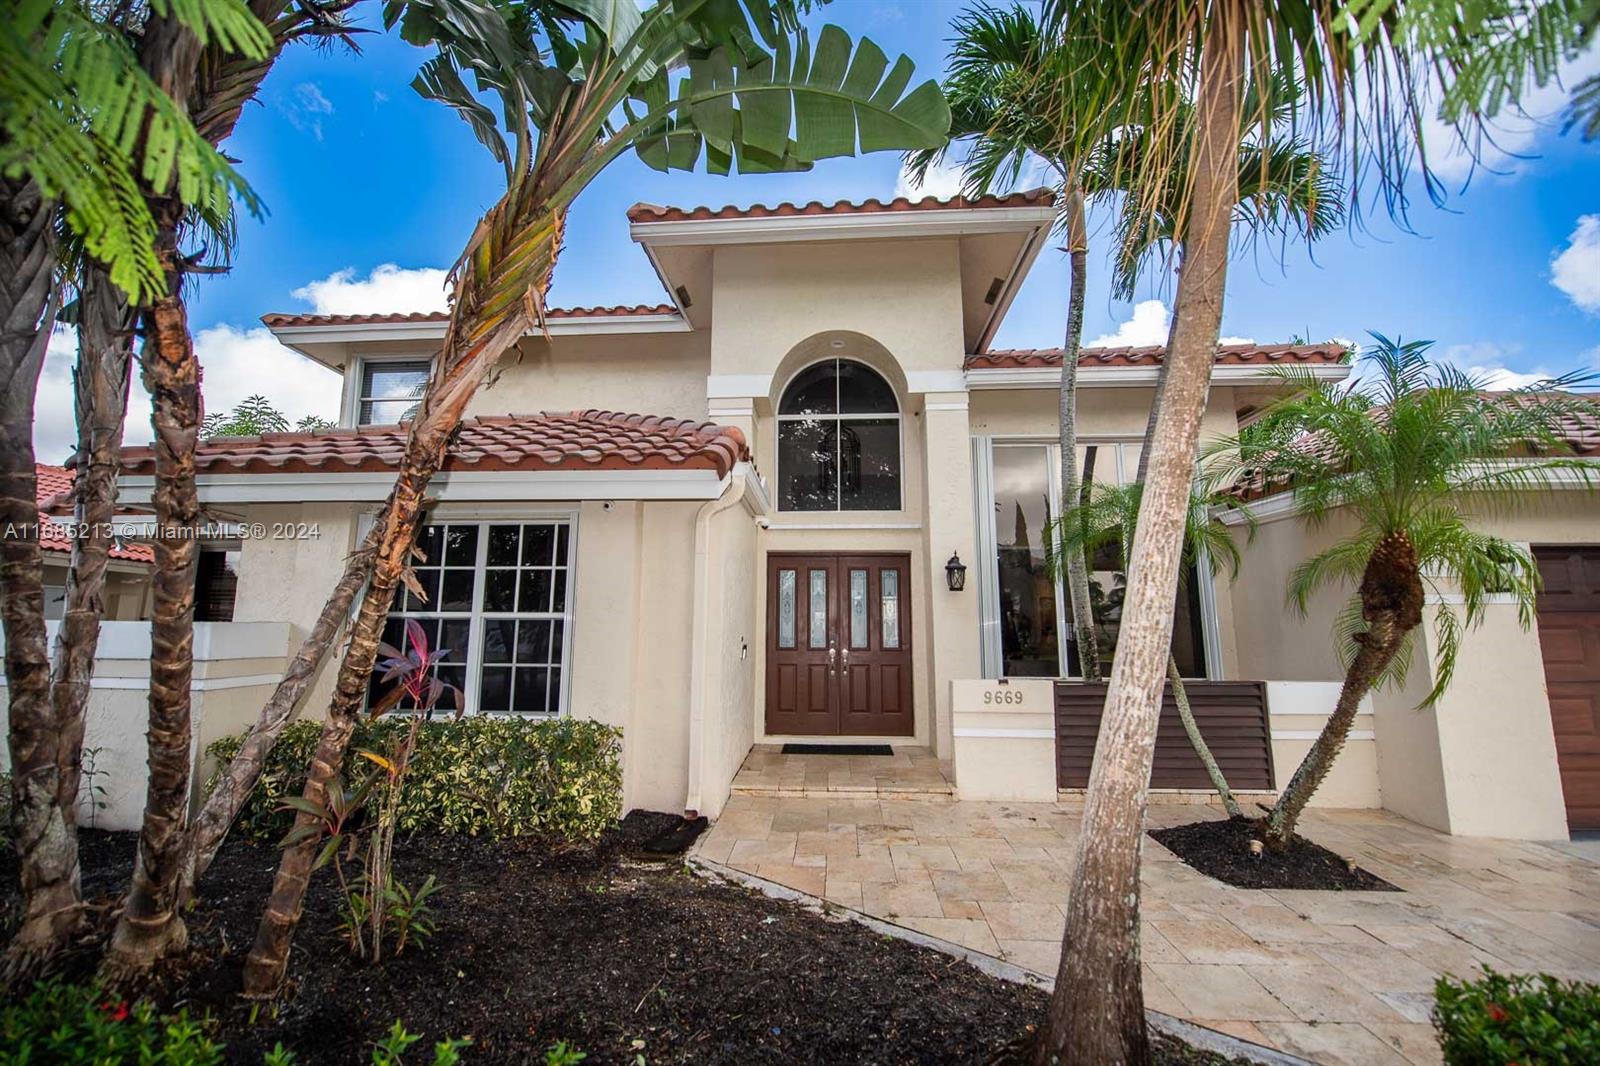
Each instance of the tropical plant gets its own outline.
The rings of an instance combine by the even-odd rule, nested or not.
[[[1425,588],[1460,594],[1460,611],[1443,596],[1435,609],[1434,683],[1423,704],[1435,703],[1450,684],[1465,632],[1481,621],[1489,594],[1513,594],[1524,628],[1532,622],[1540,574],[1527,547],[1473,528],[1472,515],[1531,508],[1543,497],[1535,491],[1563,483],[1593,484],[1600,474],[1592,462],[1572,456],[1567,434],[1570,425],[1600,422],[1600,403],[1562,391],[1586,378],[1578,374],[1504,392],[1489,391],[1485,380],[1426,358],[1431,341],[1402,343],[1374,333],[1355,384],[1347,389],[1291,370],[1282,375],[1298,393],[1272,406],[1245,431],[1210,448],[1212,475],[1223,479],[1247,471],[1252,485],[1287,486],[1304,521],[1318,528],[1340,515],[1354,521],[1355,530],[1297,566],[1289,579],[1288,602],[1303,616],[1317,590],[1357,584],[1356,596],[1335,621],[1335,639],[1347,672],[1334,710],[1265,822],[1268,847],[1287,847],[1300,814],[1341,751],[1362,699],[1383,680],[1401,680],[1413,657],[1412,638],[1424,619]]]
[[[1178,0],[1140,5],[1131,20],[1123,0],[1045,0],[1043,22],[1053,32],[1108,37],[1117,56],[1100,79],[1077,86],[1086,99],[1058,102],[1059,107],[1099,116],[1065,147],[1066,158],[1083,164],[1114,131],[1132,125],[1143,131],[1140,151],[1116,155],[1117,182],[1126,192],[1127,234],[1149,234],[1169,204],[1181,252],[1165,375],[1154,427],[1119,639],[1098,738],[1068,900],[1061,966],[1047,1017],[1034,1050],[1037,1063],[1145,1063],[1150,1058],[1139,969],[1139,852],[1199,428],[1219,337],[1234,211],[1263,170],[1242,186],[1240,130],[1253,127],[1264,142],[1275,127],[1271,85],[1292,77],[1305,86],[1305,102],[1293,109],[1284,133],[1339,164],[1353,200],[1374,180],[1388,208],[1403,212],[1405,176],[1423,147],[1416,140],[1425,113],[1418,81],[1466,37],[1452,29],[1432,41],[1394,38],[1392,13],[1373,21],[1370,34],[1355,36],[1347,5],[1329,0],[1301,0],[1265,6],[1230,0],[1197,5]]]
[[[1433,1019],[1446,1066],[1501,1066],[1508,1063],[1527,1063],[1542,1066],[1573,1066],[1600,1061],[1600,984],[1563,980],[1548,974],[1506,975],[1485,966],[1482,978],[1462,981],[1446,976],[1435,982]]]
[[[288,431],[289,421],[265,396],[257,394],[248,397],[229,412],[215,412],[206,416],[203,423],[201,434],[203,438],[251,436]]]
[[[1136,531],[1143,485],[1133,482],[1125,485],[1095,484],[1082,505],[1065,513],[1046,530],[1047,568],[1054,574],[1060,573],[1066,552],[1077,551],[1090,558],[1106,548],[1117,551],[1125,575],[1129,563],[1128,550]],[[1225,500],[1221,493],[1209,490],[1197,482],[1190,496],[1181,562],[1186,570],[1203,563],[1220,572],[1236,575],[1242,559],[1237,544],[1214,510]],[[1167,676],[1185,733],[1230,817],[1244,816],[1193,715],[1183,678],[1175,656],[1168,650]],[[1254,515],[1230,496],[1226,502],[1234,504],[1245,519],[1247,538],[1255,535]]]
[[[633,0],[583,0],[566,6],[457,0],[392,0],[384,9],[385,22],[413,44],[436,48],[413,85],[424,95],[454,108],[505,170],[506,192],[480,221],[452,272],[452,311],[443,346],[408,430],[397,479],[382,512],[381,536],[304,795],[317,801],[347,745],[367,690],[380,633],[415,540],[426,492],[471,398],[504,353],[545,322],[544,301],[573,200],[606,166],[630,150],[657,170],[693,169],[703,157],[708,171],[752,173],[804,168],[816,159],[876,150],[908,150],[942,143],[950,113],[932,81],[908,92],[913,64],[903,57],[893,65],[870,40],[854,48],[841,29],[825,26],[813,48],[792,0],[669,0],[641,10]],[[286,850],[244,972],[247,995],[270,995],[282,978],[313,855],[304,843]],[[476,93],[497,98],[498,116]]]

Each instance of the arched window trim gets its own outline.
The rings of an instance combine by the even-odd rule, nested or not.
[[[777,396],[775,423],[827,420],[843,422],[894,419],[896,431],[896,504],[894,508],[882,510],[904,511],[905,505],[905,448],[903,406],[893,385],[885,375],[865,361],[847,356],[829,356],[803,364],[790,374]],[[839,364],[850,363],[870,373],[885,385],[894,404],[893,412],[842,413],[837,410],[841,405]],[[809,371],[826,363],[834,363],[835,412],[828,414],[792,414],[783,412],[786,401],[796,382]],[[794,514],[813,513],[849,513],[842,507],[841,490],[836,482],[834,507],[830,509],[796,509],[783,507],[780,490],[776,508],[781,512]],[[782,451],[779,428],[774,426],[774,455],[777,472],[776,485],[783,486]]]

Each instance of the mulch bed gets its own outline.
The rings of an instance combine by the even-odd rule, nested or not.
[[[1401,891],[1398,887],[1359,867],[1353,868],[1347,859],[1296,834],[1288,848],[1280,852],[1266,849],[1259,855],[1251,854],[1250,841],[1262,839],[1259,822],[1246,817],[1198,822],[1170,828],[1150,831],[1149,835],[1194,869],[1232,886],[1253,889],[1297,889]]]
[[[471,1036],[465,1062],[542,1062],[544,1050],[561,1039],[588,1054],[585,1064],[646,1063],[928,1063],[1020,1061],[1029,1028],[1043,1018],[1047,996],[1037,989],[994,979],[960,960],[688,872],[680,863],[635,861],[642,846],[679,822],[675,816],[634,814],[595,847],[553,852],[527,840],[416,836],[397,843],[396,874],[410,886],[432,873],[444,884],[437,901],[438,933],[419,947],[375,967],[352,959],[336,926],[336,886],[326,870],[315,877],[291,960],[289,986],[278,1004],[257,1011],[237,997],[241,967],[276,865],[276,848],[230,840],[201,884],[202,901],[189,920],[191,950],[150,994],[167,1009],[179,1007],[214,1018],[230,1062],[255,1064],[278,1042],[297,1051],[301,1063],[367,1063],[373,1044],[396,1018],[430,1043],[446,1036]],[[133,860],[133,835],[85,831],[82,855],[87,896],[122,891]],[[1155,1060],[1165,1066],[1214,1066],[1225,1060],[1163,1038]],[[8,848],[0,864],[5,886],[15,885],[15,865]]]

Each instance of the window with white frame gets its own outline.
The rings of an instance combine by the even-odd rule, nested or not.
[[[1060,447],[1044,442],[992,441],[987,481],[983,488],[994,522],[986,533],[993,548],[982,589],[990,670],[998,676],[1083,676],[1081,652],[1070,622],[1070,603],[1061,581],[1052,578],[1046,566],[1047,538],[1060,509]],[[1107,547],[1088,561],[1091,599],[1103,666],[1108,669],[1119,631],[1126,585],[1118,550]],[[1173,652],[1183,676],[1201,678],[1208,676],[1200,573],[1190,567],[1180,583],[1172,639]],[[1135,479],[1141,446],[1138,442],[1082,442],[1077,453],[1082,484],[1127,484]]]
[[[871,368],[853,360],[834,358],[812,365],[795,376],[781,396],[777,414],[779,510],[787,511],[900,510],[901,418],[893,387]]]
[[[414,570],[425,597],[405,588],[397,596],[382,638],[397,648],[402,646],[404,618],[421,622],[430,642],[449,651],[439,672],[441,680],[462,689],[467,711],[550,716],[564,713],[571,616],[572,526],[570,520],[532,520],[524,521],[440,521],[420,530],[417,543],[426,560],[414,560]],[[368,696],[375,700],[385,687],[375,676]]]
[[[426,387],[431,365],[429,359],[363,359],[360,365],[359,390],[355,406],[355,425],[397,425],[410,419]]]

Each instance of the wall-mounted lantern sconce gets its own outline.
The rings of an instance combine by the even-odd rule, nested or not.
[[[961,561],[957,553],[953,553],[945,567],[949,591],[959,592],[964,589],[967,568]]]

